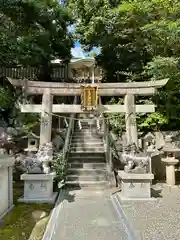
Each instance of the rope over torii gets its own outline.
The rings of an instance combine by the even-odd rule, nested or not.
[[[98,83],[98,96],[124,96],[124,105],[115,104],[115,105],[97,105],[98,112],[105,113],[125,113],[126,123],[126,130],[127,142],[130,144],[134,142],[137,146],[138,143],[137,138],[136,113],[150,113],[155,112],[155,106],[151,104],[145,105],[141,105],[135,104],[135,95],[146,96],[150,96],[154,95],[156,89],[164,86],[168,81],[168,79],[161,80],[142,82],[120,83]],[[82,84],[76,83],[70,83],[48,82],[28,81],[27,94],[36,95],[43,95],[42,100],[42,104],[21,104],[21,112],[32,112],[41,113],[41,119],[51,119],[51,114],[62,113],[70,114],[71,113],[84,113],[81,105],[77,105],[77,103],[73,103],[73,105],[63,104],[53,104],[52,97],[53,95],[58,96],[76,96],[81,95],[81,88]],[[41,125],[41,131],[40,142],[45,142],[49,141],[51,134],[51,120],[45,130]],[[12,79],[8,78],[9,81],[15,86],[23,86],[24,82],[23,80]],[[92,107],[90,105],[87,110]],[[88,101],[90,102],[90,98]]]

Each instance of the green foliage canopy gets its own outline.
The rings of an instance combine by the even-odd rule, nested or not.
[[[130,0],[116,1],[102,0],[98,1],[92,0],[68,0],[68,6],[73,15],[76,20],[76,37],[83,44],[90,49],[94,46],[101,46],[101,54],[96,57],[98,64],[102,66],[106,71],[105,80],[109,82],[120,81],[142,81],[158,79],[169,78],[169,83],[154,96],[153,100],[157,107],[157,114],[148,114],[147,119],[141,116],[140,125],[142,128],[146,127],[155,129],[154,123],[162,127],[171,128],[180,128],[180,94],[179,64],[180,60],[179,56],[180,46],[180,4],[179,0]]]
[[[0,66],[4,66],[6,67],[19,65],[23,67],[32,66],[37,66],[42,69],[42,75],[45,77],[49,76],[51,59],[59,58],[67,62],[71,57],[71,48],[73,45],[73,39],[71,33],[68,32],[67,26],[73,22],[71,16],[66,9],[59,4],[58,0],[7,0],[5,1],[0,1]],[[14,114],[15,105],[14,104],[17,99],[8,88],[2,86],[0,89],[0,118],[4,118],[8,122],[10,115]]]
[[[53,58],[59,58],[63,60],[67,60],[71,57],[70,50],[73,44],[71,33],[68,33],[67,26],[72,23],[71,17],[65,8],[62,7],[57,1],[49,0],[7,0],[0,2],[0,19],[1,23],[0,30],[0,64],[5,66],[13,64],[19,64],[23,66],[27,66],[31,65],[35,66],[39,65],[48,67],[47,66]]]

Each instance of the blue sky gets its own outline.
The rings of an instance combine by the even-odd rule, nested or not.
[[[72,52],[73,57],[81,58],[85,58],[89,52],[85,52],[82,48],[80,43],[78,41],[74,43],[74,48],[71,49],[71,54]],[[100,53],[100,48],[95,47],[91,50],[94,51],[98,54]],[[71,32],[75,31],[74,30],[74,25],[72,25],[68,27],[68,30]]]
[[[78,42],[75,42],[74,46],[76,47],[80,47],[82,45]]]
[[[80,43],[79,42],[75,42],[74,46],[75,47],[71,49],[72,56],[74,57],[81,58],[85,58],[88,54],[90,52],[85,52],[82,48]],[[94,51],[98,54],[100,53],[100,48],[95,47],[91,50]]]

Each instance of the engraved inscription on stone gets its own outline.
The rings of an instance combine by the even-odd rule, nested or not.
[[[134,188],[135,186],[132,181],[129,185],[129,188]]]
[[[34,185],[32,184],[33,183],[29,184],[29,187],[31,190],[34,189]]]
[[[46,183],[42,182],[41,183],[41,188],[46,190],[47,188]]]
[[[43,126],[46,128],[48,126],[49,122],[47,119],[43,118],[42,121]]]
[[[145,187],[145,183],[141,183],[141,188],[144,188]]]
[[[132,126],[136,126],[136,115],[133,113],[131,113],[131,124]]]

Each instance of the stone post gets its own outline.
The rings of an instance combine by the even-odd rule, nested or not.
[[[167,184],[172,186],[176,184],[175,173],[175,166],[179,161],[180,160],[173,158],[175,157],[166,157],[168,158],[163,158],[162,160],[166,165],[166,182]]]
[[[138,138],[137,129],[136,118],[135,99],[134,95],[130,94],[126,94],[128,95],[125,95],[124,103],[125,109],[125,113],[126,129],[126,133],[127,143],[130,144],[135,143],[138,148]]]
[[[13,207],[13,172],[12,170],[15,159],[13,156],[7,155],[0,155],[0,183],[1,181],[0,190],[0,221]]]
[[[173,165],[166,165],[166,181],[168,185],[175,185],[175,166]]]
[[[50,89],[46,89],[43,95],[42,102],[42,109],[41,118],[40,135],[40,145],[42,145],[51,141],[52,122],[52,114],[51,116],[52,111],[53,97],[51,94],[51,90]]]
[[[175,143],[173,143],[171,134],[170,136],[166,136],[165,140],[165,144],[162,149],[162,153],[163,151],[165,155],[166,156],[161,159],[162,161],[166,166],[166,181],[168,185],[175,185],[175,165],[178,164],[179,160],[177,159],[176,158],[176,153],[180,152],[180,149],[176,147]]]
[[[8,201],[9,206],[7,207],[11,208],[13,205],[13,168],[14,167],[10,166],[8,168],[8,182],[9,196],[9,203]]]

